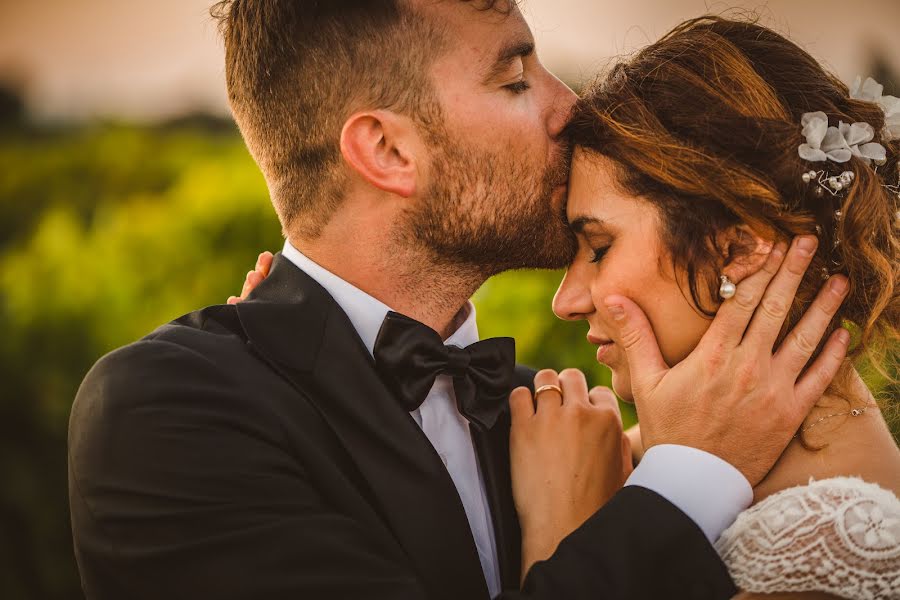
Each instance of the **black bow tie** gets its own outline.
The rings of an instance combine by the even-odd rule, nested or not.
[[[416,410],[424,401],[439,374],[452,376],[458,409],[470,422],[489,430],[503,409],[512,388],[515,362],[515,341],[511,338],[496,338],[480,341],[465,348],[444,344],[439,334],[424,324],[396,312],[388,312],[375,342],[374,355],[377,371],[387,386],[400,400],[407,411]]]

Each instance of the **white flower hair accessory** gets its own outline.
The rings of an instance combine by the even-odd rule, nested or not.
[[[855,156],[867,164],[872,160],[879,162],[886,159],[886,150],[881,144],[873,142],[875,129],[867,123],[858,122],[849,124],[840,121],[837,127],[828,125],[828,116],[822,111],[803,113],[801,120],[802,134],[806,139],[806,143],[800,145],[798,151],[801,158],[811,162],[819,162],[829,160],[838,163],[845,163]]]
[[[883,95],[883,86],[869,76],[863,83],[861,76],[857,76],[850,91],[850,98],[876,103],[881,107],[885,114],[885,125],[881,133],[882,138],[886,141],[900,140],[900,98],[889,95]]]

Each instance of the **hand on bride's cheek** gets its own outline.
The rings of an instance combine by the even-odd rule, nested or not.
[[[615,169],[610,161],[576,149],[570,180],[567,215],[579,239],[579,252],[570,266],[554,298],[553,309],[558,317],[568,320],[586,320],[590,326],[588,337],[593,344],[601,344],[597,359],[611,368],[613,376],[613,389],[623,400],[632,401],[628,364],[615,327],[605,309],[602,299],[614,293],[630,297],[644,310],[652,325],[666,362],[672,365],[685,358],[696,345],[710,324],[709,319],[695,310],[685,277],[676,277],[672,261],[661,238],[660,216],[656,208],[647,201],[623,192],[616,183]]]

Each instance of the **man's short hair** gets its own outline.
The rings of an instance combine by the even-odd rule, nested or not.
[[[327,222],[342,198],[346,178],[340,161],[339,136],[346,117],[359,108],[382,108],[404,113],[424,123],[441,117],[426,73],[443,39],[423,15],[416,15],[405,0],[223,0],[212,7],[211,13],[219,22],[225,45],[227,90],[233,114],[250,151],[264,175],[284,232],[316,237]]]

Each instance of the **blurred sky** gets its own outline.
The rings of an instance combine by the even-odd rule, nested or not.
[[[24,88],[32,115],[44,121],[98,116],[143,119],[163,118],[198,109],[227,115],[221,42],[207,11],[212,0],[0,0],[0,79]],[[525,0],[522,6],[538,40],[539,53],[549,68],[569,82],[578,83],[600,70],[612,56],[628,52],[654,40],[679,21],[708,12],[720,13],[736,7],[760,12],[763,23],[789,35],[849,83],[858,73],[865,74],[873,67],[875,55],[883,58],[894,73],[900,72],[900,0],[734,0],[730,3],[695,0]]]

